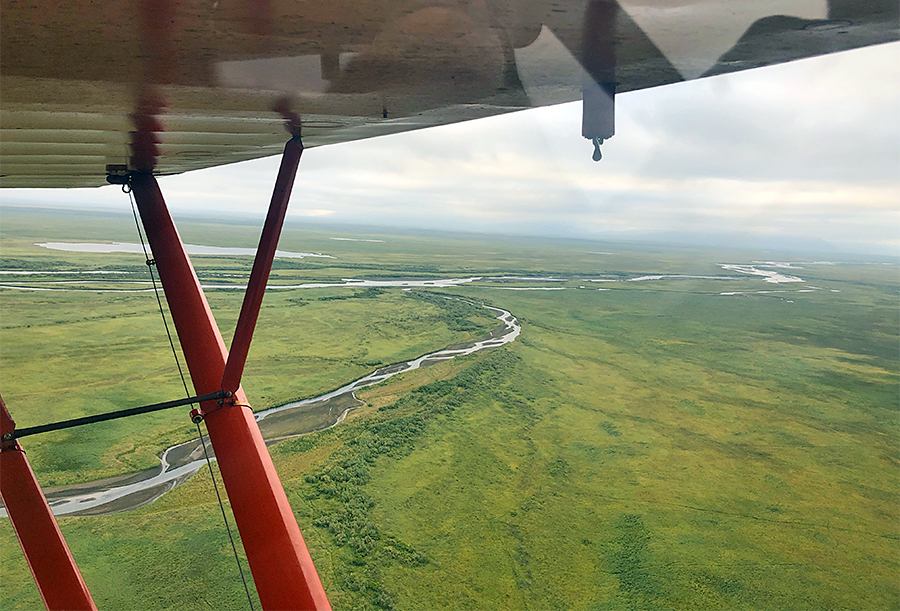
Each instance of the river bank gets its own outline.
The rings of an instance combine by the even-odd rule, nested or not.
[[[521,332],[521,326],[511,312],[498,308],[482,305],[494,314],[501,324],[486,337],[477,341],[456,345],[424,355],[412,360],[381,367],[370,374],[320,396],[293,402],[258,412],[255,416],[266,444],[339,425],[351,410],[365,404],[354,396],[355,391],[384,381],[401,372],[410,371],[481,350],[496,347],[514,341]],[[160,467],[153,469],[97,481],[46,489],[45,494],[55,515],[106,515],[134,509],[152,502],[185,481],[206,464],[200,437],[168,448],[160,454]],[[211,459],[216,460],[208,438],[204,436]],[[0,516],[5,517],[7,512],[0,506]]]

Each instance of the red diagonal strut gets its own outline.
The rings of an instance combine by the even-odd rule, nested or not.
[[[239,386],[272,265],[290,197],[294,179],[303,150],[303,146],[299,136],[295,136],[286,144],[271,201],[246,291],[222,380],[222,390],[234,392]]]
[[[0,441],[0,494],[32,573],[43,601],[48,610],[87,610],[96,611],[96,607],[55,519],[21,447],[15,439]],[[12,433],[16,424],[11,418],[3,401],[0,396],[0,437]]]
[[[262,605],[264,609],[307,609],[322,610],[331,608],[271,459],[242,389],[237,385],[232,398],[220,407],[215,401],[201,404],[207,426]],[[131,184],[195,389],[200,394],[221,390],[228,354],[196,275],[170,216],[156,180],[149,171],[132,174]],[[299,161],[298,142],[288,142],[282,165]],[[267,264],[263,262],[267,269],[271,267],[271,255]],[[251,312],[254,323],[258,312]],[[264,278],[259,290],[264,290]],[[290,191],[288,184],[285,200]]]

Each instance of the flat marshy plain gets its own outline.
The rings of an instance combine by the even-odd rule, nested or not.
[[[895,263],[833,255],[772,260],[773,255],[479,236],[309,230],[288,227],[280,248],[335,257],[279,260],[271,283],[286,285],[364,280],[475,280],[438,288],[411,286],[301,288],[268,291],[244,383],[255,409],[322,394],[383,366],[483,337],[497,322],[447,295],[504,308],[522,323],[522,334],[509,345],[410,371],[356,394],[363,403],[337,427],[272,443],[270,450],[334,607],[352,609],[891,609],[900,606],[898,455],[898,275]],[[21,426],[178,397],[180,386],[152,293],[104,293],[125,287],[104,276],[102,285],[51,285],[20,276],[0,284],[87,289],[56,292],[1,288],[3,396]],[[95,598],[102,608],[247,608],[208,474],[204,470],[148,506],[109,516],[60,517],[60,524]],[[135,418],[23,443],[43,485],[84,482],[150,468],[164,448],[197,435],[183,413]],[[3,271],[130,271],[147,274],[140,256],[53,251],[33,245],[43,241],[134,241],[124,217],[34,222],[4,215]],[[41,605],[7,520],[0,521],[0,609],[32,609]],[[251,247],[259,229],[248,225],[182,224],[186,242]],[[252,261],[236,256],[199,256],[194,259],[202,282],[241,284]],[[215,288],[208,297],[228,343],[240,303],[241,291]],[[747,268],[800,278],[799,282],[772,282]],[[39,280],[84,282],[84,275],[53,274]]]

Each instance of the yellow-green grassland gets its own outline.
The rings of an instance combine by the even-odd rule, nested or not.
[[[898,269],[896,262],[831,254],[831,261],[790,254],[791,268],[755,265],[803,280],[778,284],[719,266],[771,260],[772,253],[694,250],[609,243],[287,226],[280,249],[331,254],[334,258],[278,259],[271,283],[285,285],[358,279],[481,278],[458,286],[439,288],[306,288],[268,291],[243,382],[255,409],[321,394],[385,365],[485,336],[497,323],[486,309],[457,308],[434,296],[453,296],[506,309],[522,324],[521,336],[509,344],[403,374],[356,394],[365,404],[334,428],[277,442],[269,449],[335,609],[730,610],[900,609],[900,422],[898,418]],[[147,279],[141,255],[56,252],[34,245],[43,241],[136,241],[128,216],[54,215],[12,209],[3,213],[0,271],[66,271],[62,274],[2,276],[0,292],[0,361],[3,398],[20,427],[184,396],[153,293],[123,293],[121,281]],[[58,521],[100,609],[248,609],[207,470],[150,504],[113,515],[60,517]],[[197,434],[183,410],[176,410],[22,440],[42,486],[59,486],[154,468],[163,449]],[[0,520],[0,609],[33,609],[42,606],[7,518]],[[252,246],[259,231],[248,222],[197,223],[188,219],[180,224],[186,243]],[[239,283],[250,271],[249,257],[195,257],[202,283]],[[227,343],[240,307],[241,291],[215,288],[208,296]],[[127,271],[120,277],[75,274],[85,270]]]

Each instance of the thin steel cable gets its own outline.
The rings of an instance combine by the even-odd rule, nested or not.
[[[254,609],[251,596],[238,554],[236,547],[226,515],[223,503],[212,468],[210,459],[200,426],[199,421],[196,426],[202,443],[206,460],[220,508],[233,551],[234,555],[240,574],[251,611]]]
[[[156,298],[167,336],[185,392],[187,397],[192,396],[187,386],[184,373],[179,360],[165,315],[155,277],[152,267],[154,262],[149,255],[144,240],[143,234],[141,230],[136,208],[130,185],[126,191],[123,185],[123,190],[128,194],[137,230]]]
[[[187,397],[191,397],[169,328],[162,304],[154,274],[152,270],[153,260],[149,255],[146,247],[130,185],[123,185],[123,190],[128,194],[137,230],[158,304],[174,359]],[[251,611],[254,611],[252,599],[239,557],[215,477],[212,468],[210,459],[200,426],[199,421],[197,425],[198,435],[201,442],[208,467],[232,549]]]

